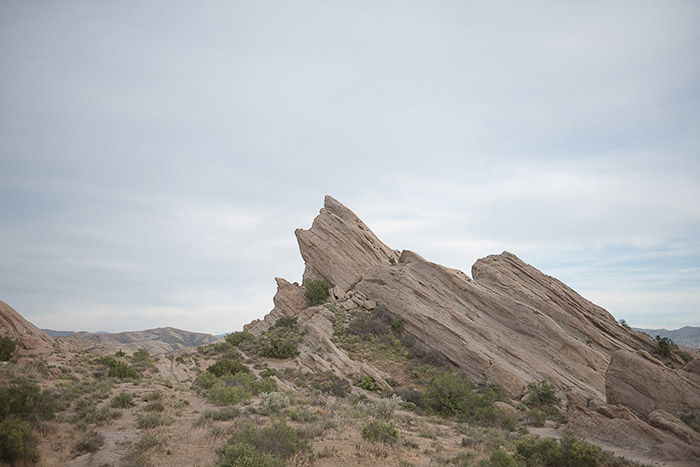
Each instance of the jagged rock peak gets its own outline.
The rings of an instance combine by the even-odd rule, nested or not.
[[[348,208],[330,196],[325,196],[324,205],[309,230],[297,229],[295,233],[306,266],[303,279],[322,279],[334,287],[334,294],[339,295],[353,288],[372,267],[380,265],[387,265],[398,260],[399,253],[386,245]]]

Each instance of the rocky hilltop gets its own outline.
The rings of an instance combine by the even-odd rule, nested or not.
[[[401,321],[403,331],[427,352],[435,353],[475,381],[502,385],[516,400],[524,396],[528,384],[542,379],[553,383],[561,394],[569,428],[582,436],[672,460],[685,460],[700,457],[700,434],[681,421],[700,416],[700,377],[697,360],[687,363],[674,354],[663,359],[653,353],[657,345],[650,336],[619,325],[612,315],[556,279],[545,274],[508,252],[480,259],[472,266],[472,275],[434,263],[409,250],[398,251],[384,244],[352,211],[328,195],[310,229],[295,231],[305,268],[302,284],[314,278],[329,284],[332,306],[307,306],[304,286],[278,278],[273,310],[264,319],[252,322],[244,329],[258,336],[283,317],[295,317],[306,332],[296,364],[313,371],[331,371],[345,379],[365,375],[387,387],[387,373],[369,362],[352,358],[333,341],[334,310],[375,310],[378,306]]]
[[[54,347],[54,340],[45,333],[24,318],[5,302],[0,301],[0,336],[13,338],[18,344],[19,348],[26,352],[35,353],[47,353]]]

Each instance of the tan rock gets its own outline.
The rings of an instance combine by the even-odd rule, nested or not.
[[[671,432],[688,443],[698,446],[700,446],[700,434],[691,428],[678,418],[662,410],[655,410],[648,415],[649,424],[655,427]]]
[[[24,318],[5,302],[0,301],[0,336],[9,337],[17,341],[20,351],[25,351],[25,353],[46,353],[50,352],[54,345],[54,340],[49,336]]]
[[[683,370],[673,370],[646,358],[639,354],[625,351],[619,351],[612,354],[611,362],[606,375],[606,394],[608,403],[624,405],[637,414],[644,418],[654,410],[661,409],[675,416],[679,416],[694,411],[700,412],[700,384],[687,378]]]
[[[509,404],[505,402],[500,401],[496,401],[492,403],[492,407],[499,411],[502,414],[508,416],[519,417],[519,413],[517,409]]]
[[[277,291],[273,299],[274,307],[262,320],[256,320],[244,326],[244,330],[253,334],[259,335],[271,327],[281,317],[295,316],[308,306],[307,301],[304,295],[304,288],[298,285],[289,282],[281,278],[275,278],[277,285]]]
[[[304,280],[313,279],[321,279],[343,291],[350,290],[374,265],[389,264],[390,258],[398,259],[397,253],[381,242],[353,212],[331,197],[326,195],[323,208],[313,222],[312,227],[308,230],[297,229],[295,232],[301,253],[306,265]]]

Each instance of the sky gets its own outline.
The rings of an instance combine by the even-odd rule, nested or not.
[[[64,330],[122,331],[167,326],[216,334],[236,330],[271,310],[276,276],[299,282],[304,266],[292,231],[309,227],[328,193],[349,207],[391,248],[413,250],[430,260],[469,272],[477,258],[508,250],[636,327],[669,328],[700,324],[700,1],[537,2],[385,1],[71,1],[37,2],[2,0],[0,12],[0,297],[39,327]]]

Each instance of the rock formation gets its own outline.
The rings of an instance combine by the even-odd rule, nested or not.
[[[20,349],[29,352],[44,353],[50,351],[54,343],[53,339],[24,318],[5,302],[0,301],[0,336],[13,338],[17,341]]]
[[[523,394],[528,383],[545,378],[556,385],[565,397],[570,427],[584,435],[621,446],[656,449],[671,460],[700,454],[695,446],[698,434],[679,418],[686,414],[700,414],[700,386],[698,365],[692,362],[683,370],[670,369],[649,353],[655,349],[655,341],[645,334],[622,327],[607,311],[587,300],[562,283],[507,252],[478,260],[472,268],[473,279],[463,272],[433,263],[410,251],[397,252],[381,242],[353,212],[328,195],[310,230],[295,231],[306,266],[303,279],[322,279],[332,286],[332,299],[341,310],[382,306],[403,321],[405,331],[424,347],[438,353],[476,381],[499,383],[517,397]],[[296,316],[307,333],[298,363],[310,369],[330,370],[341,376],[366,374],[383,383],[386,376],[365,363],[353,361],[331,341],[332,327],[330,312],[323,307],[306,308],[302,287],[277,278],[278,290],[274,300],[275,308],[262,321],[253,322],[245,328],[254,333],[263,332],[282,316]]]

